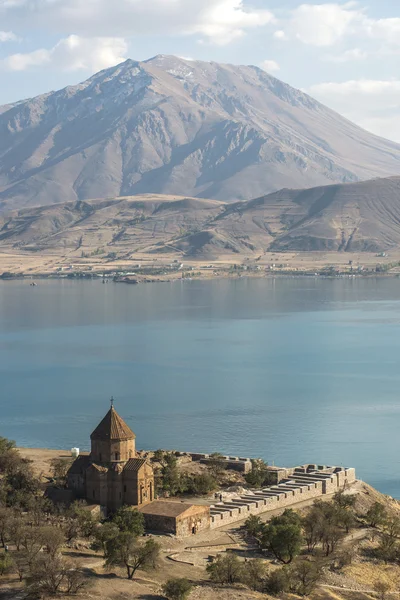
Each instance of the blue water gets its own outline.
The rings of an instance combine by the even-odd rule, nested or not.
[[[164,448],[198,451],[219,451],[232,455],[261,457],[280,466],[311,462],[355,466],[359,476],[386,493],[400,498],[400,279],[275,279],[271,278],[184,282],[132,286],[102,282],[44,281],[32,289],[25,281],[0,282],[0,434],[16,440],[19,445],[57,448],[88,447],[90,433],[109,407],[109,396],[114,395],[118,410],[135,432],[139,449]]]

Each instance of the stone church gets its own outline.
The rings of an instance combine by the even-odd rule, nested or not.
[[[90,436],[91,442],[91,451],[89,455],[81,455],[74,462],[68,471],[67,480],[68,488],[72,490],[77,498],[83,498],[90,502],[98,504],[107,512],[113,512],[124,505],[139,507],[146,505],[154,500],[154,474],[152,466],[144,459],[137,456],[135,444],[135,435],[129,427],[116,411],[112,403],[111,408]]]

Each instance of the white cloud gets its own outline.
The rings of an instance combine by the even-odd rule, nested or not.
[[[357,61],[364,60],[368,58],[368,52],[362,50],[358,48],[354,48],[343,52],[343,53],[336,55],[327,55],[322,58],[328,62],[337,63],[345,63],[353,61]]]
[[[24,26],[33,27],[36,22],[41,29],[68,34],[72,31],[84,37],[99,36],[126,37],[145,34],[184,35],[199,35],[208,41],[218,44],[226,44],[243,35],[250,29],[261,27],[273,22],[274,18],[270,10],[245,8],[243,0],[120,0],[113,2],[105,0],[0,0],[0,19],[2,23],[14,24],[16,28]]]
[[[0,43],[3,42],[18,41],[19,38],[11,31],[0,31]]]
[[[127,43],[121,38],[92,38],[86,39],[76,35],[71,35],[61,40],[52,49],[39,49],[29,53],[20,53],[11,55],[2,60],[0,64],[6,69],[12,71],[23,71],[31,67],[48,66],[66,71],[86,70],[97,71],[118,64],[126,59],[127,49]]]
[[[266,71],[270,73],[276,72],[280,70],[280,67],[278,63],[274,60],[269,60],[267,59],[262,62],[260,66]]]
[[[363,13],[357,9],[353,9],[353,3],[343,5],[331,3],[321,5],[302,4],[292,12],[291,18],[288,24],[286,33],[288,37],[297,39],[305,44],[322,47],[327,46],[331,46],[336,43],[354,27],[355,23],[364,17]]]
[[[394,79],[392,80],[351,80],[339,83],[331,82],[312,85],[307,91],[322,102],[361,126],[381,136],[400,141],[400,80]]]
[[[365,9],[359,7],[357,3],[351,1],[344,4],[338,3],[314,4],[302,4],[292,11],[290,16],[285,25],[279,33],[281,39],[296,39],[305,44],[320,47],[326,47],[333,46],[349,37],[368,43],[375,41],[386,47],[400,46],[400,18],[388,18],[376,19],[369,17]]]

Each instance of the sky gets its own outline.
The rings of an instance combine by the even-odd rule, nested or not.
[[[371,0],[336,2],[285,0],[0,0],[0,105],[16,101],[80,82],[99,70],[112,66],[127,59],[142,60],[158,54],[172,54],[190,59],[256,65],[293,86],[301,89],[365,128],[379,135],[400,142],[400,0]]]

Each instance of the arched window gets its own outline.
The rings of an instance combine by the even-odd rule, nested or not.
[[[115,460],[118,461],[120,460],[120,454],[119,452],[115,452]]]

